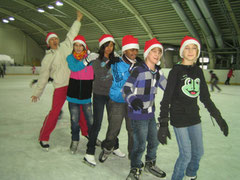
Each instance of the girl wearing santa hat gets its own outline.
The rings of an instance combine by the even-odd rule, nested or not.
[[[91,61],[96,59],[99,56],[95,53],[91,53],[88,57],[88,48],[84,36],[79,35],[74,38],[73,45],[73,52],[67,58],[68,66],[71,71],[70,76],[67,94],[67,99],[69,107],[71,122],[71,127],[72,141],[70,147],[70,149],[73,154],[76,153],[79,141],[80,124],[79,123],[80,119],[82,119],[81,114],[83,112],[85,118],[87,122],[88,134],[90,133],[91,127],[93,122],[92,109],[91,97],[92,93],[92,85],[94,77],[93,67],[92,69]],[[80,109],[82,107],[82,112]]]
[[[114,54],[115,44],[115,42],[113,36],[108,34],[105,34],[100,37],[99,42],[99,53],[98,51],[99,56],[96,60],[92,62],[92,66],[94,70],[93,93],[93,123],[92,128],[89,135],[89,140],[87,144],[87,149],[86,154],[84,158],[84,162],[89,165],[91,166],[95,166],[96,165],[95,156],[95,148],[96,142],[101,126],[102,121],[103,119],[104,107],[106,106],[107,113],[109,116],[109,90],[111,86],[112,82],[112,78],[110,66],[117,60]]]
[[[195,64],[200,54],[200,44],[196,38],[185,36],[181,43],[179,54],[182,59],[181,63],[175,65],[169,73],[167,86],[161,103],[159,122],[160,122],[160,126],[158,136],[160,143],[167,144],[167,137],[170,138],[170,133],[168,127],[168,122],[170,118],[170,123],[173,127],[177,140],[179,151],[179,156],[175,164],[174,171],[173,170],[172,180],[181,180],[185,177],[186,180],[193,180],[197,179],[197,172],[199,168],[199,163],[203,153],[203,149],[202,130],[198,104],[198,96],[200,100],[205,106],[210,113],[210,115],[214,117],[221,130],[226,137],[228,134],[228,125],[222,117],[220,112],[210,98],[208,87],[205,80],[202,69]]]
[[[157,137],[157,127],[154,113],[155,111],[155,95],[157,92],[157,88],[159,87],[163,90],[165,90],[166,84],[167,82],[159,66],[155,66],[158,64],[163,53],[163,47],[159,41],[155,38],[145,42],[144,53],[144,57],[145,61],[139,65],[133,68],[130,76],[127,80],[123,87],[122,93],[124,98],[128,105],[128,116],[131,120],[131,123],[133,131],[133,146],[130,159],[131,161],[131,167],[129,175],[127,176],[127,180],[139,180],[143,166],[145,171],[159,178],[166,178],[166,173],[159,168],[156,164],[156,158],[157,148],[159,144]],[[147,142],[147,152],[145,158],[145,166],[141,160],[145,149]]]

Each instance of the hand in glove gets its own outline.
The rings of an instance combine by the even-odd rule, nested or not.
[[[225,120],[220,116],[217,116],[215,119],[221,130],[225,136],[228,136],[229,129],[227,124]]]
[[[168,127],[168,122],[169,118],[165,118],[161,119],[159,117],[160,126],[158,132],[158,138],[159,142],[163,145],[167,144],[167,136],[170,140],[171,139],[171,135]]]
[[[85,58],[84,64],[85,66],[89,65],[92,61],[96,60],[99,56],[99,54],[97,53],[90,53],[86,59]]]
[[[133,108],[135,111],[143,109],[143,103],[141,99],[137,98],[135,99],[131,102],[132,109]]]

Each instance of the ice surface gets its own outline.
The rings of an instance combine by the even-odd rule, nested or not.
[[[49,152],[42,151],[38,142],[38,135],[44,119],[50,109],[53,89],[52,84],[48,84],[39,102],[35,103],[31,102],[32,89],[28,86],[32,79],[37,78],[37,76],[10,76],[0,79],[0,180],[7,180],[88,180],[121,180],[125,179],[129,172],[129,160],[126,158],[121,159],[112,154],[106,162],[101,163],[97,160],[101,149],[97,147],[96,154],[97,166],[94,168],[88,166],[82,162],[86,149],[87,140],[83,136],[81,139],[78,152],[74,155],[69,152],[70,138],[70,119],[67,102],[65,104],[63,108],[64,113],[62,118],[51,135],[50,142],[51,147]],[[211,96],[216,105],[220,110],[229,125],[230,133],[228,137],[224,137],[216,123],[214,127],[211,121],[209,113],[200,102],[204,141],[204,147],[205,153],[200,163],[200,168],[198,172],[198,180],[236,180],[240,179],[239,171],[240,169],[240,148],[239,143],[240,121],[239,117],[240,111],[240,86],[230,86],[220,85],[222,93],[212,92]],[[157,163],[167,174],[167,179],[170,179],[176,159],[178,155],[178,149],[174,133],[171,126],[172,140],[168,141],[168,145],[163,146],[159,145],[158,152]],[[127,154],[127,134],[124,122],[119,137],[121,150]],[[101,130],[99,135],[99,139],[103,140],[105,136],[107,125],[106,113],[105,112]],[[162,97],[162,93],[159,88],[156,100],[157,111],[155,115],[159,115],[159,103]],[[159,179],[144,173],[141,178],[146,180],[155,179]]]

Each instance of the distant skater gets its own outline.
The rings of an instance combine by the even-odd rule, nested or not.
[[[211,70],[209,72],[211,76],[210,82],[211,84],[211,92],[215,91],[214,90],[214,88],[215,86],[218,90],[219,93],[221,90],[218,86],[219,85],[217,85],[219,80],[216,74]]]
[[[228,73],[227,76],[227,80],[225,81],[225,85],[230,85],[230,81],[231,77],[234,77],[233,70],[234,72],[233,68],[230,68]]]

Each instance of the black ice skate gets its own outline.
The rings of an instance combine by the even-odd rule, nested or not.
[[[140,178],[142,170],[141,168],[132,168],[130,171],[129,175],[127,176],[126,180],[140,180]]]
[[[49,144],[45,144],[43,141],[39,141],[40,144],[43,150],[48,152],[49,150],[50,145]]]
[[[112,150],[108,150],[105,148],[103,148],[103,149],[99,156],[99,160],[101,163],[105,162],[105,161],[112,152]]]
[[[144,169],[144,171],[152,174],[153,175],[162,179],[165,179],[166,177],[166,173],[159,168],[155,165],[156,163],[155,159],[154,161],[146,161]]]
[[[70,150],[72,154],[75,154],[77,150],[79,142],[80,141],[72,141],[70,145]]]

